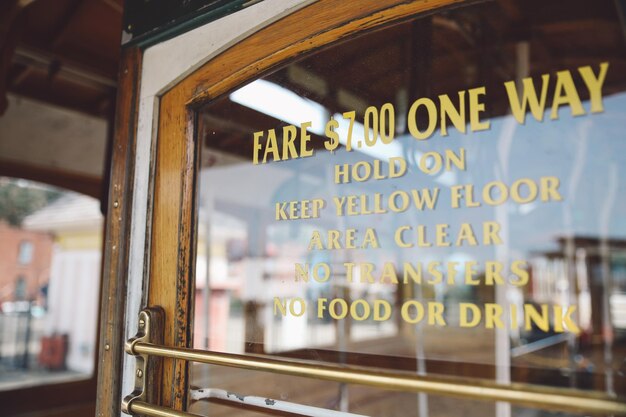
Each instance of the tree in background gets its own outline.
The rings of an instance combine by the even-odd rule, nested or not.
[[[61,195],[60,191],[28,181],[24,180],[5,178],[0,178],[0,221],[4,220],[11,225],[16,226],[20,226],[24,218],[35,211],[47,205],[56,199]]]

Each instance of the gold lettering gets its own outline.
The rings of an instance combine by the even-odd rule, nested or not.
[[[307,145],[312,138],[306,129],[312,126],[312,122],[305,122],[300,125],[301,129],[300,130],[301,139],[300,144],[300,157],[308,157],[313,155],[313,149],[307,149]]]
[[[498,245],[503,243],[503,242],[499,234],[500,230],[500,224],[494,221],[488,221],[483,223],[483,245]]]
[[[412,229],[410,226],[401,226],[396,229],[394,236],[394,240],[397,246],[403,248],[409,248],[415,246],[411,243],[406,243],[403,238],[403,233]]]
[[[301,280],[305,282],[309,282],[309,264],[305,264],[295,263],[295,281],[297,282]]]
[[[397,212],[402,212],[408,209],[409,203],[409,198],[406,192],[402,191],[395,191],[390,195],[389,202],[389,206],[392,211]],[[398,205],[397,201],[397,197],[400,197],[400,205]]]
[[[481,280],[473,278],[477,275],[478,271],[474,268],[479,264],[475,261],[466,261],[465,264],[465,275],[464,279],[466,285],[480,285],[480,281]]]
[[[286,316],[287,307],[285,301],[282,300],[278,297],[274,297],[274,313],[275,317],[279,312],[282,316]]]
[[[329,230],[328,233],[328,249],[341,249],[341,244],[339,243],[339,239],[341,236],[340,232],[337,230]]]
[[[411,191],[415,206],[419,210],[423,210],[425,205],[429,209],[434,209],[439,195],[439,188],[435,188],[433,189],[422,189],[421,191],[413,189]]]
[[[444,305],[439,302],[428,302],[428,324],[431,325],[446,326],[446,323],[443,317],[444,309]]]
[[[556,177],[540,177],[540,198],[542,202],[551,201],[561,201],[563,199],[558,190],[560,183],[559,179]]]
[[[506,91],[509,99],[511,111],[518,123],[524,124],[526,116],[526,108],[528,105],[534,118],[538,121],[542,121],[543,119],[550,75],[545,73],[542,77],[541,95],[538,99],[532,77],[523,78],[522,82],[522,89],[523,93],[521,103],[517,92],[516,86],[514,81],[508,81],[504,83]]]
[[[497,285],[504,285],[504,280],[502,276],[503,265],[499,262],[495,261],[487,261],[485,264],[485,284],[490,286]]]
[[[458,169],[464,171],[466,170],[466,157],[465,148],[460,148],[457,155],[454,150],[450,149],[446,149],[445,152],[446,170],[448,171],[452,170],[452,164]]]
[[[480,87],[468,90],[469,95],[470,125],[471,131],[479,131],[486,130],[490,128],[490,121],[481,122],[480,118],[480,114],[485,111],[485,104],[479,101],[479,97],[486,95],[486,87]]]
[[[404,321],[411,324],[416,324],[420,322],[423,318],[424,314],[424,309],[421,303],[417,301],[413,300],[408,300],[404,302],[401,308],[401,316]],[[409,312],[412,306],[415,313]]]
[[[518,260],[519,261],[513,261],[511,265],[511,269],[512,273],[516,275],[518,279],[512,282],[512,284],[519,287],[527,285],[530,279],[528,270],[527,269],[527,262]]]
[[[457,130],[462,133],[466,133],[465,104],[465,91],[458,91],[458,97],[459,109],[456,108],[448,96],[449,95],[439,95],[441,123],[441,136],[448,136],[447,127],[447,119],[449,119]]]
[[[427,266],[427,270],[431,277],[428,281],[429,284],[433,284],[434,285],[439,284],[442,282],[443,278],[443,273],[438,269],[436,269],[440,266],[440,262],[436,261],[430,261]]]
[[[336,184],[343,183],[350,183],[349,170],[350,169],[348,164],[337,164],[334,168],[334,180]]]
[[[272,129],[268,131],[267,141],[266,145],[263,159],[262,163],[266,163],[268,154],[271,153],[273,161],[280,161],[280,156],[278,150],[277,140],[275,131]]]
[[[504,325],[501,319],[503,313],[503,309],[500,305],[493,303],[485,303],[485,328],[491,329],[495,327],[500,328],[504,328]]]
[[[456,242],[456,246],[462,246],[466,241],[469,246],[477,246],[477,241],[474,234],[471,224],[467,223],[462,223],[458,234]]]
[[[441,247],[447,247],[451,245],[450,242],[447,241],[448,235],[447,229],[449,228],[449,224],[438,224],[435,226],[436,232],[436,246]]]
[[[283,150],[282,159],[286,160],[290,158],[297,158],[298,156],[294,142],[297,136],[297,129],[294,125],[283,126]]]
[[[540,305],[541,313],[539,313],[534,305],[530,304],[524,304],[524,314],[525,330],[529,331],[533,329],[532,328],[533,322],[540,329],[545,332],[549,332],[549,324],[548,305]]]
[[[347,282],[352,283],[353,281],[353,272],[355,265],[354,263],[345,263],[343,264],[346,269],[346,276]]]
[[[447,281],[448,285],[454,285],[457,273],[457,269],[456,268],[459,264],[459,262],[450,261],[446,263],[447,269],[447,277],[448,277]]]
[[[375,229],[371,228],[366,229],[366,230],[362,248],[366,249],[368,248],[377,249],[381,246],[379,246],[379,242]]]
[[[388,320],[391,316],[392,311],[391,306],[388,301],[376,299],[374,302],[374,315],[373,317],[375,321],[384,321]]]
[[[418,140],[424,140],[429,138],[433,133],[437,124],[437,111],[435,103],[430,98],[420,98],[412,104],[409,110],[407,121],[409,131],[414,138]],[[420,131],[417,125],[417,111],[420,106],[424,106],[428,113],[428,118],[427,116],[428,124],[426,130]]]
[[[326,309],[326,305],[327,299],[325,298],[319,298],[317,301],[317,307],[318,305],[317,312],[317,316],[318,318],[322,318],[324,317],[323,313]]]
[[[413,264],[407,262],[403,264],[404,284],[410,283],[409,282],[408,278],[411,278],[412,281],[417,284],[422,284],[422,264],[420,263],[417,264],[417,268],[414,267]]]
[[[305,301],[301,298],[299,297],[295,297],[297,298],[292,299],[290,303],[289,304],[289,310],[292,316],[299,317],[305,314],[306,310],[306,305]],[[300,306],[299,311],[296,308],[296,303]]]
[[[490,205],[500,205],[504,203],[508,198],[508,188],[502,182],[498,181],[494,181],[489,183],[483,188],[483,192],[482,197],[485,202]],[[497,190],[497,194],[496,198],[492,197],[492,190],[495,188]]]
[[[516,203],[523,204],[531,202],[537,197],[538,193],[538,188],[536,182],[528,178],[523,178],[514,182],[511,188],[511,197]],[[525,185],[528,189],[528,194],[526,197],[522,197],[520,189]]]
[[[253,164],[258,164],[258,153],[261,149],[262,147],[259,141],[263,136],[264,132],[262,131],[258,131],[260,132],[254,132],[253,137]]]
[[[566,70],[557,72],[557,77],[551,112],[550,118],[553,120],[558,119],[558,111],[560,106],[566,104],[570,106],[572,116],[576,116],[583,115],[585,112],[573,81],[570,71]]]
[[[333,202],[335,205],[336,211],[336,215],[339,216],[343,216],[343,208],[346,201],[346,197],[344,196],[342,197],[333,197]]]
[[[398,284],[397,273],[395,269],[394,264],[391,262],[386,262],[384,265],[382,275],[380,279],[380,283],[383,283]]]
[[[609,65],[609,62],[604,62],[600,64],[600,71],[598,76],[596,77],[590,66],[585,66],[578,69],[588,89],[590,98],[591,108],[591,114],[604,111],[602,99],[602,87],[605,80]]]
[[[423,172],[427,174],[432,175],[437,173],[441,170],[443,163],[443,159],[441,155],[437,152],[427,152],[422,155],[419,161],[419,169]],[[433,160],[432,164],[429,163],[429,159]]]
[[[340,298],[335,298],[329,303],[328,310],[332,318],[337,320],[342,319],[346,317],[349,311],[348,306],[346,301]],[[335,305],[339,305],[342,310],[338,313]]]
[[[479,308],[475,305],[471,303],[459,303],[460,322],[459,323],[460,327],[468,327],[466,328],[476,327],[480,323],[481,317],[481,312]]]
[[[366,300],[358,299],[351,303],[350,308],[350,317],[357,321],[361,321],[365,320],[369,317],[371,313],[371,309],[369,304]],[[362,313],[358,310],[362,309]]]
[[[321,235],[319,231],[313,231],[312,234],[308,247],[308,251],[310,251],[313,249],[319,250],[323,250],[324,246],[322,242]]]

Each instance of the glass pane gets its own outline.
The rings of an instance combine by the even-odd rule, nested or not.
[[[625,396],[626,322],[626,143],[622,140],[626,111],[624,41],[614,1],[595,2],[593,8],[582,2],[530,3],[519,1],[474,5],[399,23],[325,48],[254,81],[203,107],[198,115],[198,134],[202,144],[202,168],[199,174],[199,208],[194,347],[232,353],[255,353],[391,369],[590,390]],[[194,368],[194,386],[230,389],[241,394],[277,397],[335,410],[355,411],[359,403],[346,389],[317,381],[326,391],[275,385],[251,372],[238,388],[218,370]],[[384,406],[390,397],[380,394],[368,396],[368,415],[445,415],[450,410],[440,398],[416,407],[416,395],[398,395],[391,409]],[[533,415],[529,410],[492,405],[469,415]]]
[[[98,295],[100,278],[102,233],[102,218],[99,201],[93,198],[25,180],[0,177],[0,391],[36,385],[56,383],[88,378],[93,374],[95,361]]]

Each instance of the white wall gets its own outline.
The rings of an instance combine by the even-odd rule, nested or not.
[[[69,338],[68,353],[66,363],[68,370],[89,374],[93,373],[98,313],[99,286],[101,259],[101,254],[99,250],[65,250],[56,246],[53,252],[51,273],[48,294],[48,313],[46,319],[46,335],[67,334]]]
[[[283,17],[313,2],[315,0],[266,0],[147,49],[144,54],[141,78],[133,204],[131,223],[130,254],[129,259],[129,280],[127,290],[126,327],[125,331],[127,339],[135,335],[137,328],[138,314],[141,307],[144,284],[146,280],[144,267],[146,242],[146,225],[149,220],[147,203],[150,180],[150,158],[157,133],[156,128],[157,112],[159,96],[171,86],[224,50],[253,33]],[[125,354],[122,396],[133,391],[135,359]]]
[[[0,119],[0,164],[3,160],[34,165],[46,168],[61,168],[65,171],[101,178],[103,171],[107,131],[107,123],[101,119],[9,94],[9,109]]]

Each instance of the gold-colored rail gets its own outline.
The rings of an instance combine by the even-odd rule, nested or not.
[[[427,377],[401,372],[387,372],[360,367],[331,365],[300,361],[273,359],[257,356],[229,354],[183,348],[166,347],[142,342],[138,342],[128,346],[134,355],[149,355],[167,358],[260,371],[352,384],[365,385],[384,389],[413,392],[419,392],[478,400],[502,401],[521,406],[572,412],[613,415],[626,415],[626,402],[622,399],[612,397],[602,393],[560,388],[546,388],[522,384],[499,385],[492,382],[454,377]],[[157,411],[161,408],[144,403],[136,402],[131,406],[134,410],[143,414],[158,417],[188,417],[192,414],[167,414],[167,409]],[[149,405],[150,409],[138,410]]]
[[[144,415],[150,417],[202,417],[195,414],[174,410],[170,408],[163,407],[151,404],[141,401],[134,401],[130,404],[129,411],[134,415]]]

